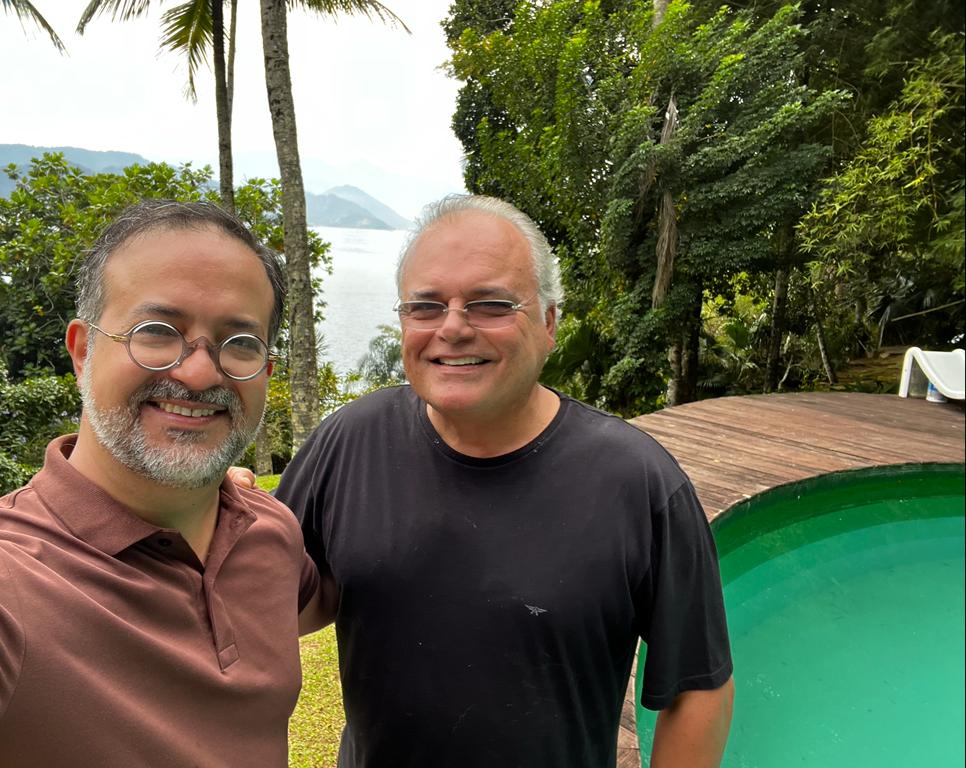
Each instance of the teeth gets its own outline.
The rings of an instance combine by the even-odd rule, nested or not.
[[[215,409],[191,409],[167,403],[158,403],[159,408],[166,412],[185,416],[196,417],[210,416],[215,413]]]
[[[474,357],[462,357],[464,358],[446,359],[440,359],[439,362],[444,365],[455,366],[459,366],[475,364],[479,364],[485,362],[484,358]]]

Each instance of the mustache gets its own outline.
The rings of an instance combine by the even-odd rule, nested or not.
[[[194,391],[171,379],[159,379],[146,385],[132,396],[132,403],[138,406],[147,401],[161,399],[179,399],[208,404],[223,406],[229,409],[230,414],[234,417],[240,409],[240,402],[236,393],[224,387],[214,387],[201,391]]]

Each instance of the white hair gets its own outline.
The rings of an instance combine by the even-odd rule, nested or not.
[[[402,277],[405,264],[415,244],[422,234],[440,221],[465,211],[479,211],[506,220],[515,227],[528,242],[541,309],[544,314],[551,307],[558,308],[563,300],[563,294],[557,262],[548,241],[530,217],[508,202],[493,197],[462,194],[453,194],[425,206],[403,248],[398,264],[396,274],[397,291],[401,294]]]

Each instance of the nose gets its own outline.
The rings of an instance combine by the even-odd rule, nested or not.
[[[214,386],[222,385],[225,379],[215,362],[216,351],[207,340],[202,337],[192,342],[180,364],[169,370],[169,375],[182,383],[186,387],[194,391],[202,391]]]
[[[476,330],[468,323],[466,312],[462,308],[450,307],[443,317],[443,322],[437,332],[443,339],[449,343],[454,343],[472,337]]]

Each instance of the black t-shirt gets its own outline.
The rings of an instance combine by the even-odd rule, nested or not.
[[[553,422],[531,444],[502,457],[479,459],[456,453],[438,436],[411,387],[382,390],[345,406],[322,423],[285,472],[276,495],[300,517],[309,550],[321,568],[330,568],[342,594],[336,625],[347,723],[340,754],[339,768],[604,768],[615,764],[619,715],[638,636],[649,645],[643,676],[643,705],[657,709],[668,706],[682,690],[718,688],[731,676],[731,664],[716,556],[708,525],[691,485],[672,457],[653,438],[617,418],[565,397]]]

